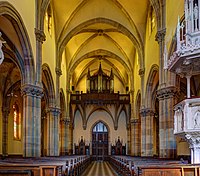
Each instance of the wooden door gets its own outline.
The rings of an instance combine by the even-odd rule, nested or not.
[[[94,159],[97,160],[105,160],[108,155],[108,132],[106,126],[101,122],[99,122],[94,128],[92,134],[92,154]]]

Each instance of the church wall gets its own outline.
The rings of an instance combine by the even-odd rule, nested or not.
[[[35,0],[27,0],[29,1],[23,0],[18,1],[14,0],[9,0],[9,3],[17,10],[20,15],[20,16],[22,19],[24,24],[29,37],[33,53],[34,59],[35,61],[36,54],[35,56],[36,50],[36,42],[34,30],[35,26],[35,15],[26,15],[29,14],[35,14]],[[5,0],[0,0],[0,1],[4,1]]]
[[[93,126],[96,122],[101,121],[105,123],[108,126],[109,130],[109,155],[110,153],[110,147],[112,143],[114,145],[119,136],[121,140],[122,138],[123,140],[123,144],[127,143],[127,133],[126,128],[125,117],[124,113],[121,114],[119,120],[118,125],[118,129],[116,130],[114,130],[114,126],[113,121],[109,114],[104,111],[95,111],[89,118],[87,124],[87,126],[86,130],[83,129],[82,124],[82,120],[80,114],[81,113],[76,113],[76,115],[74,123],[73,140],[73,144],[76,143],[77,145],[80,140],[82,135],[87,145],[89,142],[91,147],[92,137],[92,130]]]
[[[23,125],[22,121],[23,123],[22,110],[22,105],[18,99],[12,99],[10,106],[10,112],[8,118],[8,155],[23,155],[23,135],[22,131],[23,129]],[[20,136],[21,136],[19,140],[17,139],[16,141],[14,138],[14,112],[12,106],[16,101],[19,108],[19,116],[21,116],[21,121],[20,125],[21,123],[20,129],[21,127],[21,132]]]
[[[134,70],[134,100],[136,100],[137,94],[138,90],[139,91],[141,87],[141,79],[139,73],[140,66],[139,65],[139,59],[137,53],[134,60],[135,60],[134,67],[135,65]]]
[[[60,88],[62,88],[64,90],[63,93],[66,94],[66,90],[65,92],[67,84],[66,83],[66,57],[65,52],[63,52],[61,64],[61,68],[62,74],[60,77]]]
[[[149,27],[150,27],[149,20],[150,17],[148,17],[146,29],[146,33],[145,48],[145,69],[144,84],[145,86],[144,91],[146,90],[146,86],[147,84],[148,78],[150,71],[152,65],[155,64],[159,65],[159,46],[157,42],[156,40],[155,42],[155,38],[157,31],[156,25],[153,29],[152,32],[150,32]],[[145,95],[145,92],[144,93]]]
[[[56,66],[55,47],[56,49],[55,42],[54,28],[53,15],[52,17],[52,22],[51,35],[49,31],[48,32],[48,27],[46,18],[43,20],[45,20],[44,23],[44,32],[46,37],[46,41],[44,41],[43,46],[42,50],[43,49],[42,55],[43,53],[42,60],[43,58],[42,62],[43,64],[46,63],[47,63],[51,71],[54,82],[54,87],[56,87],[56,75],[55,70]]]

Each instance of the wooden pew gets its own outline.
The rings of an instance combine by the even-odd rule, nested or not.
[[[164,176],[162,175],[167,176],[200,176],[200,164],[199,166],[189,165],[172,166],[166,165],[165,166],[161,165],[156,165],[158,166],[143,166],[139,168],[139,171],[138,175],[141,176]]]

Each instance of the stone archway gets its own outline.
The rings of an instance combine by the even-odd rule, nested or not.
[[[108,147],[109,142],[108,139],[108,135],[109,135],[107,126],[101,121],[97,122],[96,123],[92,129],[92,153],[93,159],[98,161],[105,160],[108,155]]]

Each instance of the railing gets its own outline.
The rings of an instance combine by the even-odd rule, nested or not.
[[[111,93],[82,93],[80,94],[71,94],[71,103],[77,104],[78,103],[92,104],[103,103],[105,104],[121,102],[119,103],[130,103],[130,95],[128,94]]]

